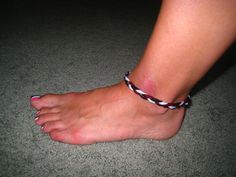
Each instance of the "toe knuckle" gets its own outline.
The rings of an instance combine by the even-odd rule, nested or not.
[[[43,130],[41,131],[48,132],[49,130],[49,129],[47,125],[48,124],[44,124],[41,129]]]
[[[59,135],[55,132],[51,132],[50,134],[50,138],[55,141],[61,141],[61,136]]]

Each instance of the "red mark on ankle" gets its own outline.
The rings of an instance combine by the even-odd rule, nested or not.
[[[145,79],[143,82],[143,86],[142,86],[144,91],[148,94],[153,95],[155,91],[155,87],[156,87],[154,83],[153,82],[153,81],[148,80],[150,79]]]
[[[153,80],[151,76],[145,73],[140,74],[138,73],[134,75],[134,72],[132,72],[129,78],[130,78],[131,81],[140,89],[146,93],[150,95],[154,95],[156,88],[156,86],[154,82],[156,80]]]

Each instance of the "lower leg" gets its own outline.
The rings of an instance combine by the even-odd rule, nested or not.
[[[234,23],[235,11],[235,0],[217,1],[192,1],[172,0],[170,1],[164,1],[161,10],[158,20],[144,54],[140,62],[130,76],[131,81],[147,93],[167,102],[176,102],[184,99],[197,81],[203,76],[235,38],[236,24]],[[38,110],[36,123],[43,127],[43,131],[49,133],[54,140],[75,144],[87,144],[96,142],[120,140],[132,138],[141,138],[164,139],[168,138],[176,134],[180,127],[183,119],[185,108],[171,110],[153,105],[141,99],[127,88],[123,81],[122,83],[113,86],[83,93],[73,93],[61,95],[45,95],[38,99],[33,99],[31,102],[33,107]]]
[[[203,76],[235,39],[236,35],[236,24],[234,19],[236,15],[236,2],[233,0],[219,1],[197,1],[175,0],[169,1],[167,0],[163,2],[160,14],[144,54],[140,63],[135,69],[133,73],[133,81],[139,86],[151,94],[155,95],[158,98],[171,102],[182,99],[187,96],[191,89],[196,83]]]

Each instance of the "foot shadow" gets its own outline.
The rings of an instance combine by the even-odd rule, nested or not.
[[[235,53],[236,49],[236,43],[234,43],[224,54],[217,62],[208,72],[196,85],[192,90],[191,93],[192,97],[193,96],[199,92],[213,82],[219,77],[226,71],[235,65],[236,63],[235,57],[233,57]]]

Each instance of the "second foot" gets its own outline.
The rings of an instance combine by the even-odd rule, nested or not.
[[[119,84],[82,93],[70,93],[57,95],[55,94],[49,94],[31,99],[31,104],[37,111],[35,121],[37,125],[41,126],[43,132],[48,133],[53,140],[71,144],[92,144],[97,142],[118,141],[129,139],[145,138],[146,139],[159,139],[157,140],[167,139],[175,135],[181,126],[185,111],[183,108],[174,110],[165,110],[142,99],[127,88],[125,84],[122,82]]]

